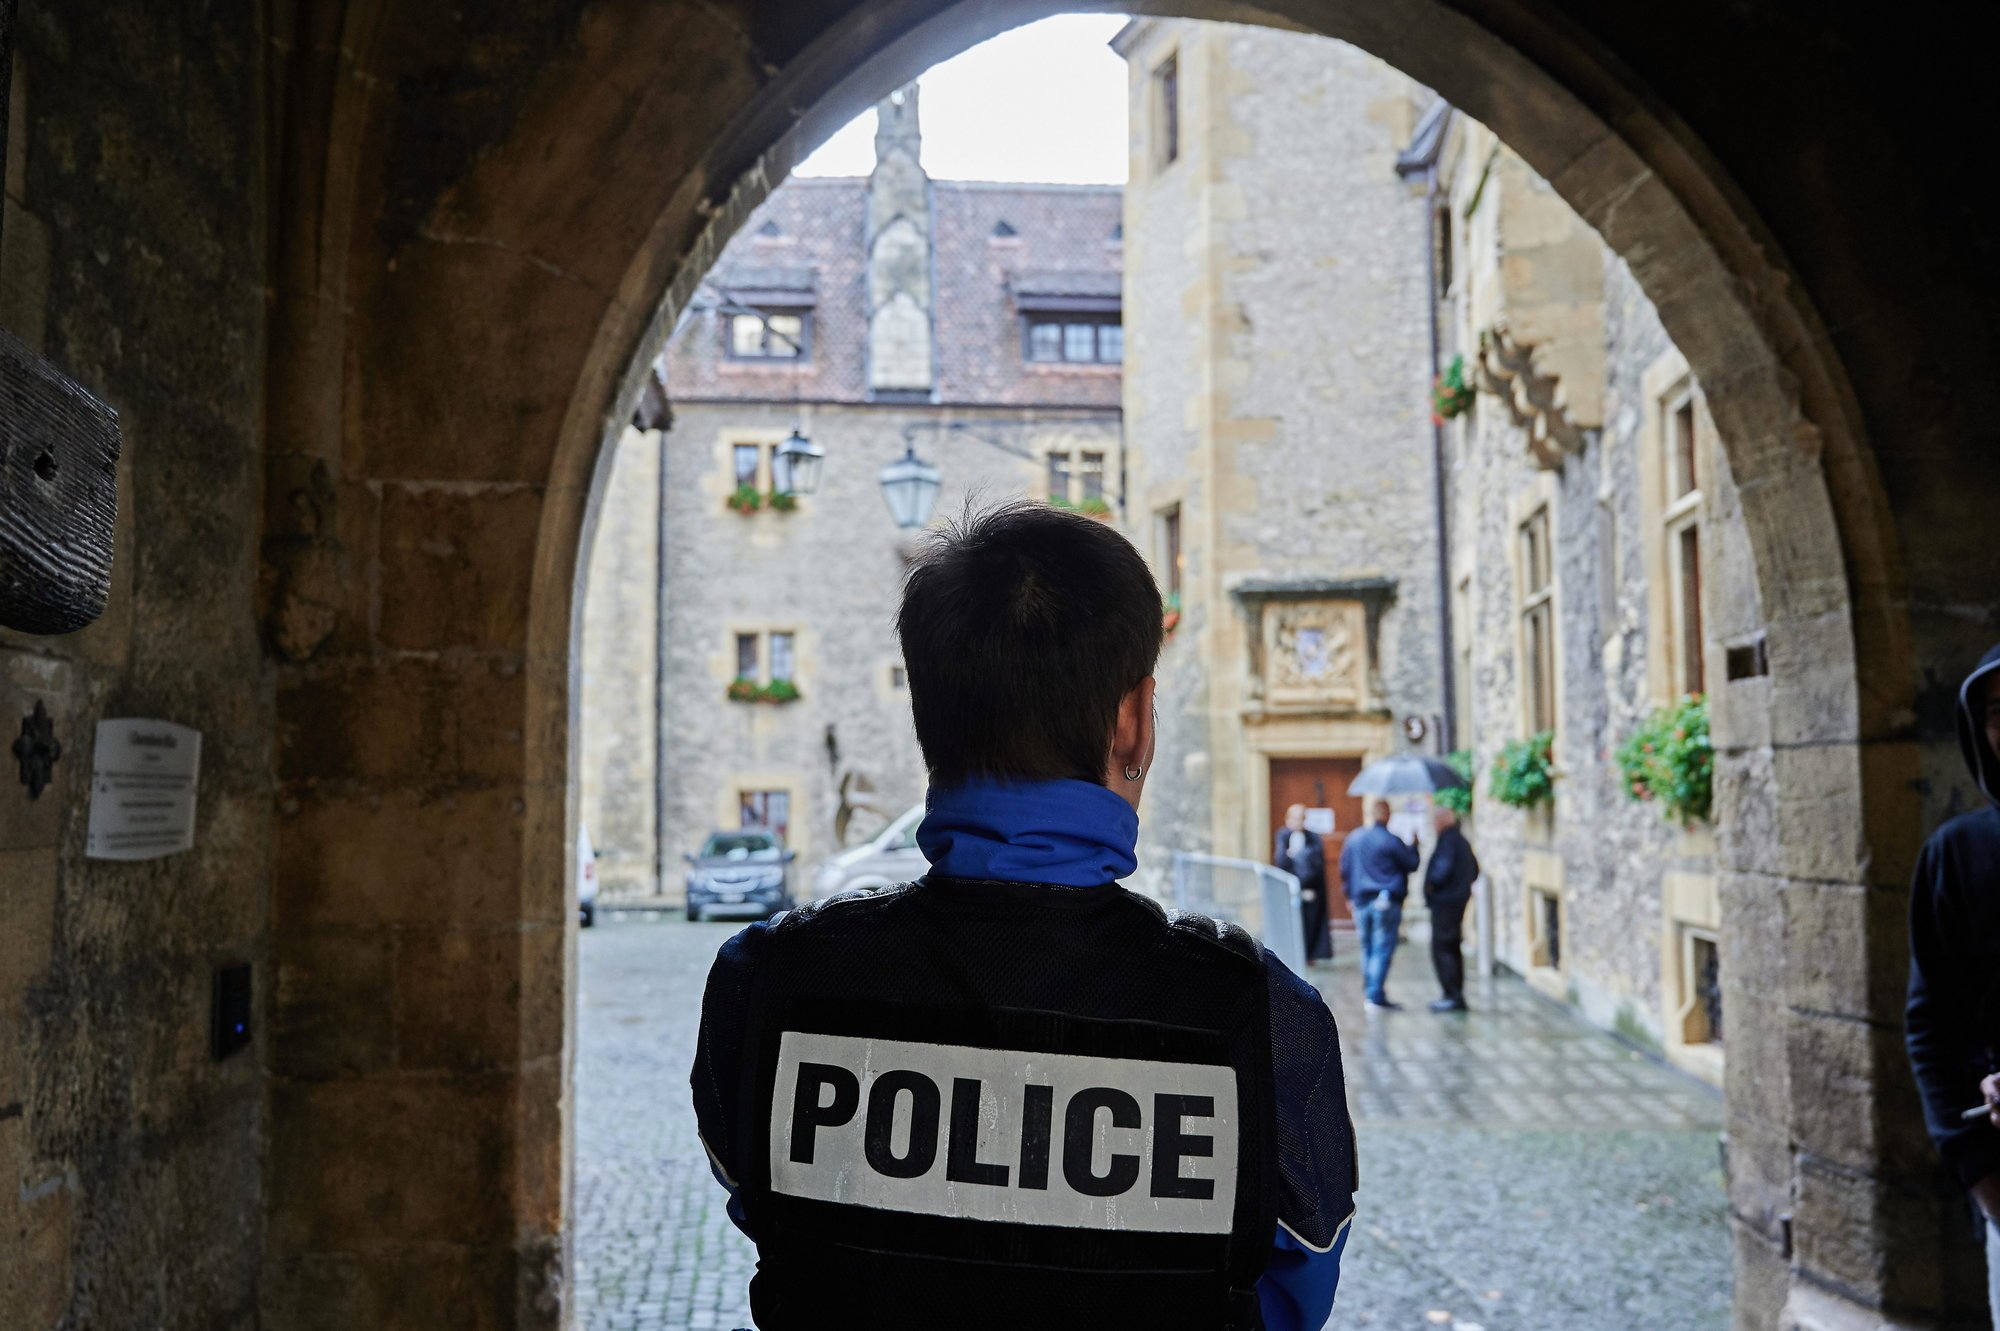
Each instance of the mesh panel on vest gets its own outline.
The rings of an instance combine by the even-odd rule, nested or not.
[[[748,1005],[738,1180],[761,1255],[751,1305],[765,1331],[846,1321],[873,1326],[1065,1326],[1256,1327],[1255,1284],[1269,1256],[1276,1182],[1268,1000],[1261,952],[1241,934],[1195,917],[1175,919],[1121,888],[1077,889],[939,879],[796,911],[773,926]]]

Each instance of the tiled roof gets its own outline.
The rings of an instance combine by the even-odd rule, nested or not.
[[[1017,272],[1011,277],[1010,288],[1017,295],[1081,296],[1105,296],[1116,297],[1121,294],[1122,275],[1119,271],[1058,270]]]
[[[810,295],[816,288],[816,275],[812,267],[794,267],[746,265],[726,267],[720,265],[710,274],[710,283],[735,296],[750,291],[789,292]]]
[[[938,181],[932,187],[938,398],[949,403],[1117,408],[1121,399],[1118,367],[1030,364],[1025,361],[1017,296],[1089,298],[1101,302],[1118,297],[1122,273],[1121,192],[1118,188]],[[727,360],[723,353],[726,318],[712,310],[692,314],[664,357],[668,392],[674,400],[866,401],[865,178],[789,180],[771,195],[726,248],[713,273],[713,281],[738,299],[768,310],[789,299],[812,310],[811,356],[807,363]]]
[[[712,310],[691,314],[663,358],[668,395],[671,400],[732,398],[742,400],[862,400],[865,387],[865,339],[852,331],[865,328],[864,244],[866,181],[854,179],[805,179],[786,182],[768,198],[725,249],[713,272],[727,284],[744,275],[781,270],[812,274],[814,301],[811,355],[808,363],[726,360],[723,353],[728,318]]]

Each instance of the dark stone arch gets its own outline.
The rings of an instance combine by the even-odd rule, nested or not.
[[[358,0],[309,11],[289,67],[270,412],[274,498],[307,462],[329,463],[356,568],[313,664],[281,682],[282,771],[307,807],[279,817],[273,946],[333,974],[345,963],[341,933],[396,919],[456,966],[448,989],[487,1038],[474,1059],[455,1049],[360,1069],[364,1083],[405,1107],[411,1152],[467,1138],[506,1174],[498,1192],[460,1195],[471,1166],[424,1175],[398,1229],[359,1253],[343,1240],[384,1192],[397,1152],[360,1160],[345,1133],[356,1092],[279,1051],[271,1112],[271,1307],[292,1310],[303,1280],[329,1278],[357,1310],[397,1283],[510,1291],[494,1325],[550,1325],[560,1306],[564,1147],[568,715],[578,562],[601,452],[692,284],[806,145],[940,57],[1060,7],[878,0],[831,12],[798,5],[525,4],[483,10],[474,29],[444,11]],[[1827,1326],[1816,1299],[1934,1314],[1953,1302],[1936,1260],[1945,1214],[1914,1128],[1893,1033],[1901,951],[1896,892],[1932,806],[1918,792],[1937,745],[1913,723],[1921,661],[1950,657],[1995,559],[1954,540],[1954,524],[2000,494],[1990,459],[1957,486],[1944,479],[1967,421],[1945,389],[1991,350],[1990,323],[1940,271],[1892,254],[1897,233],[1931,235],[1901,119],[1875,113],[1902,85],[1891,82],[1815,127],[1783,98],[1798,81],[1795,29],[1702,0],[1673,21],[1765,82],[1724,88],[1640,15],[1525,0],[1279,0],[1260,8],[1192,0],[1147,11],[1277,25],[1340,37],[1391,61],[1496,129],[1626,258],[1705,385],[1742,489],[1771,631],[1770,700],[1739,723],[1723,785],[1732,922],[1772,1018],[1730,1087],[1741,1316],[1770,1325],[1782,1303]],[[485,768],[388,775],[344,768],[308,721],[342,702],[414,694],[443,716],[497,715]],[[435,840],[444,906],[411,920],[335,860],[338,837]],[[441,1239],[457,1254],[413,1260],[395,1245]],[[356,1178],[346,1199],[308,1182],[346,1171]],[[1832,1112],[1822,1098],[1850,1085],[1866,1090]],[[1912,326],[1920,300],[1945,332]],[[1845,157],[1819,150],[1847,133]]]

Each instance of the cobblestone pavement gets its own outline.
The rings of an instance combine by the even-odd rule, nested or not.
[[[1313,972],[1339,1020],[1360,1147],[1362,1189],[1332,1326],[1425,1331],[1688,1331],[1728,1326],[1731,1264],[1718,1158],[1719,1096],[1583,1025],[1512,978],[1472,987],[1472,1014],[1363,1013],[1350,944],[1334,968]],[[745,1291],[755,1253],[729,1223],[697,1138],[686,1086],[702,984],[710,958],[734,925],[611,919],[582,935],[577,1088],[576,1293],[582,1331],[654,1331],[749,1327]],[[1398,955],[1391,990],[1414,1006],[1432,994],[1425,951],[1405,945]]]

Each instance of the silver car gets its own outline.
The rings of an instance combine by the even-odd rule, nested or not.
[[[813,882],[813,898],[822,899],[850,890],[880,887],[909,881],[922,876],[930,865],[916,843],[916,832],[925,812],[922,803],[906,811],[868,842],[850,848],[831,857],[818,869]]]
[[[783,847],[774,833],[759,829],[712,832],[698,853],[686,857],[689,867],[686,883],[686,917],[693,922],[714,915],[764,919],[792,905],[787,876],[796,853]]]

